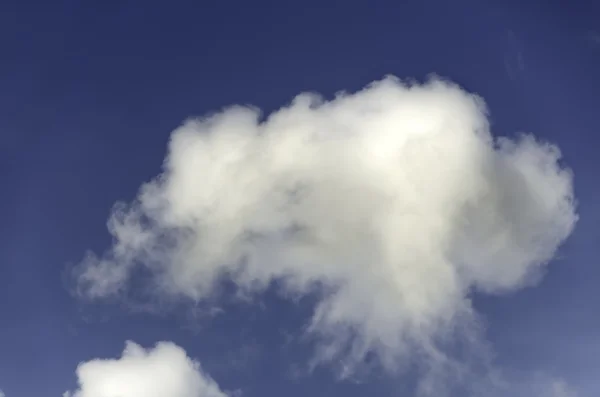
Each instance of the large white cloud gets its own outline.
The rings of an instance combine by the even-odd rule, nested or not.
[[[290,105],[271,114],[263,122],[257,109],[237,106],[185,124],[173,132],[163,174],[143,186],[134,203],[117,205],[108,223],[115,243],[103,256],[89,255],[76,269],[79,291],[89,297],[104,297],[122,293],[133,284],[166,298],[200,301],[213,295],[222,278],[233,280],[242,293],[254,294],[277,282],[283,292],[294,294],[316,294],[320,297],[307,329],[321,341],[316,359],[342,363],[350,370],[371,354],[389,370],[420,356],[426,367],[446,362],[443,349],[452,335],[471,339],[475,315],[469,299],[469,292],[500,293],[520,288],[536,280],[576,222],[571,172],[561,166],[559,148],[526,135],[514,140],[491,137],[484,100],[438,78],[424,84],[406,84],[390,76],[354,94],[341,94],[329,102],[311,94],[301,94]]]
[[[160,342],[152,349],[147,350],[132,342],[128,342],[120,359],[96,359],[80,364],[77,369],[79,388],[73,392],[66,392],[64,397],[105,397],[109,396],[130,397],[226,397],[226,395],[210,377],[203,373],[198,362],[188,358],[184,350],[171,342]]]

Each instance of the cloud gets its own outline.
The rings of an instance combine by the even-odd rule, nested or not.
[[[5,393],[0,389],[0,397],[5,397]]]
[[[513,383],[509,389],[511,391],[510,395],[517,397],[529,397],[533,396],[538,397],[578,397],[579,395],[577,391],[563,379],[559,377],[554,377],[547,374],[537,373],[532,376],[525,377],[519,380],[513,378]],[[503,397],[507,394],[499,394],[498,397]]]
[[[237,106],[185,123],[172,134],[163,174],[142,186],[136,201],[117,204],[107,224],[115,244],[101,256],[90,254],[74,269],[80,295],[90,298],[148,294],[163,300],[201,302],[215,297],[223,280],[233,281],[239,293],[249,297],[275,285],[286,297],[310,295],[319,298],[306,330],[318,341],[315,363],[338,363],[343,375],[351,373],[370,356],[389,371],[417,362],[431,374],[451,372],[461,378],[461,366],[451,359],[451,340],[461,340],[466,347],[480,344],[477,316],[469,300],[473,291],[492,294],[507,293],[536,282],[562,242],[569,236],[576,222],[571,172],[561,165],[559,148],[526,134],[515,139],[492,137],[484,101],[451,83],[434,78],[425,84],[408,84],[390,76],[355,93],[341,93],[329,102],[314,94],[301,94],[289,105],[261,119],[261,113],[255,108]]]
[[[185,350],[170,342],[160,342],[152,349],[147,350],[132,342],[128,342],[120,359],[96,359],[80,364],[77,369],[79,388],[73,392],[66,392],[63,397],[104,397],[109,396],[132,397],[223,397],[227,396],[211,378],[202,372],[199,363],[187,357]]]
[[[507,44],[507,48],[504,60],[506,71],[511,80],[517,80],[524,71],[525,69],[525,61],[523,45],[516,35],[513,31],[508,31]]]
[[[570,386],[563,380],[556,380],[551,383],[549,388],[550,390],[549,396],[553,397],[576,397],[577,394],[574,389]]]

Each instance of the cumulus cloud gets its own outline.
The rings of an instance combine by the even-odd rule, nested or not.
[[[105,397],[109,396],[132,397],[223,397],[227,396],[209,376],[203,373],[199,363],[189,358],[183,349],[170,342],[160,342],[152,349],[145,349],[132,342],[128,342],[120,359],[96,359],[80,364],[77,369],[79,388],[73,392],[66,392],[63,397]]]
[[[469,298],[472,291],[498,295],[535,283],[561,243],[570,235],[576,221],[571,172],[562,166],[558,147],[527,134],[514,139],[492,137],[484,100],[451,83],[435,78],[424,84],[406,83],[390,76],[355,93],[342,93],[328,101],[314,94],[301,94],[285,107],[263,118],[256,108],[235,106],[208,116],[186,122],[172,134],[163,174],[143,185],[137,198],[129,204],[117,204],[107,223],[115,244],[101,256],[90,254],[75,268],[79,294],[93,298],[124,295],[133,288],[173,300],[203,301],[216,295],[222,280],[232,281],[241,293],[252,296],[275,284],[283,294],[315,296],[319,299],[306,330],[320,342],[316,355],[318,362],[340,362],[350,371],[368,356],[390,370],[417,359],[433,372],[448,361],[444,346],[454,337],[476,340],[476,317]]]
[[[0,397],[5,397],[5,393],[0,389]]]

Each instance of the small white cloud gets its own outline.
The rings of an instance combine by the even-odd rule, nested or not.
[[[484,384],[488,387],[483,392],[468,394],[473,396],[483,395],[493,397],[504,397],[508,396],[515,397],[579,397],[580,395],[575,388],[562,378],[538,371],[531,373],[525,373],[517,374],[511,371],[511,374],[505,373],[501,375],[502,379],[498,382],[494,384]]]
[[[64,397],[108,397],[112,396],[125,397],[226,397],[226,395],[210,377],[202,372],[200,364],[188,357],[183,349],[170,342],[160,342],[152,349],[145,349],[132,342],[128,342],[120,359],[96,359],[80,364],[77,369],[77,375],[79,387],[75,392],[65,392]]]
[[[5,393],[0,389],[0,397],[5,397]]]
[[[568,382],[561,378],[557,377],[544,376],[538,373],[525,384],[530,388],[517,396],[518,397],[522,396],[525,397],[578,397],[579,395],[575,389]]]
[[[555,380],[550,383],[549,389],[550,393],[548,394],[552,397],[578,397],[576,391],[563,380]]]

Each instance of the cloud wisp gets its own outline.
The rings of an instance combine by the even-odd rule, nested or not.
[[[76,391],[64,393],[64,397],[104,397],[109,396],[132,397],[228,397],[209,376],[203,373],[199,363],[189,358],[183,349],[171,342],[161,342],[151,349],[145,349],[132,342],[127,342],[122,355],[119,359],[96,359],[80,364],[76,370],[79,386]]]
[[[484,100],[451,83],[435,78],[424,84],[408,84],[390,76],[355,93],[343,93],[328,101],[314,94],[301,94],[285,107],[262,119],[258,109],[237,106],[185,123],[172,134],[163,174],[143,185],[133,203],[116,205],[108,223],[115,244],[101,256],[90,254],[74,269],[80,295],[92,298],[118,296],[133,288],[170,300],[204,301],[218,293],[221,280],[232,281],[241,293],[252,296],[276,284],[282,293],[294,296],[313,295],[319,299],[306,330],[317,339],[316,362],[340,363],[349,373],[369,355],[388,371],[419,361],[433,374],[447,362],[449,340],[460,339],[468,345],[477,342],[477,318],[470,301],[472,291],[497,295],[535,283],[560,245],[570,234],[576,222],[571,172],[561,165],[559,148],[527,134],[515,139],[492,137]]]

